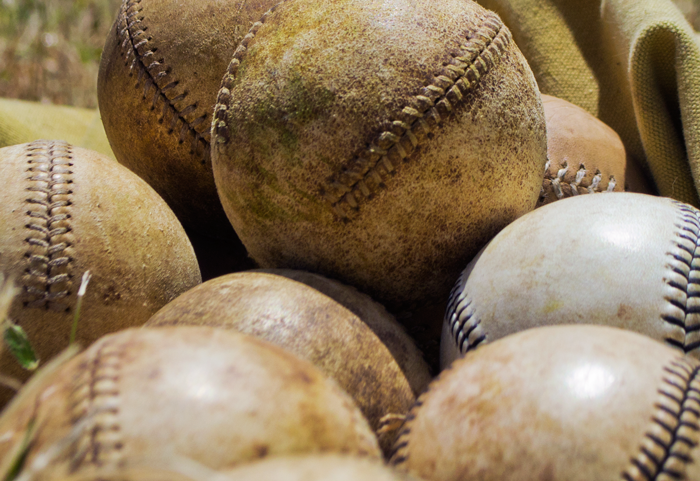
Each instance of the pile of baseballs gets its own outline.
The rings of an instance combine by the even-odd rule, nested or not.
[[[0,150],[0,171],[8,186],[0,192],[0,272],[18,287],[6,317],[25,330],[42,366],[31,378],[6,347],[0,355],[0,375],[24,382],[19,392],[0,387],[0,475],[3,480],[389,480],[700,480],[700,210],[653,194],[642,168],[629,160],[617,133],[569,102],[540,94],[529,66],[500,17],[469,0],[273,0],[233,1],[123,0],[103,52],[98,81],[100,116],[118,162],[59,140],[41,140]],[[68,348],[74,327],[82,352]]]

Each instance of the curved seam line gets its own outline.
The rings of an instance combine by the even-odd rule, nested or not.
[[[198,132],[194,127],[205,121],[208,115],[206,113],[196,118],[191,123],[182,116],[197,108],[196,102],[190,104],[179,110],[174,106],[173,101],[184,100],[188,94],[186,90],[172,99],[167,98],[164,91],[170,86],[176,86],[179,81],[175,79],[162,89],[156,80],[161,80],[170,74],[171,68],[167,63],[155,61],[147,67],[143,59],[148,56],[153,55],[156,51],[149,49],[142,55],[138,50],[150,42],[150,38],[145,38],[134,44],[134,34],[132,30],[135,26],[140,27],[143,20],[137,16],[144,9],[138,10],[136,9],[141,0],[127,0],[122,4],[121,19],[122,24],[119,33],[122,38],[122,51],[128,64],[129,57],[132,53],[134,57],[130,70],[138,63],[139,72],[138,79],[147,76],[144,87],[143,101],[149,102],[147,96],[151,86],[156,89],[151,104],[151,110],[155,110],[159,98],[164,104],[159,122],[165,123],[166,111],[170,110],[172,118],[168,134],[175,134],[178,121],[184,124],[179,133],[180,142],[184,144],[186,132],[193,138],[189,149],[192,156],[197,156],[197,146],[201,141],[203,148],[200,157],[203,164],[210,160],[209,142],[206,138],[207,130],[202,133]],[[158,74],[158,79],[152,75],[150,69],[156,66],[161,66],[165,69]],[[140,28],[137,33],[144,33],[146,28]],[[128,41],[130,48],[125,52],[125,46]],[[131,16],[135,18],[130,22]]]
[[[497,15],[488,12],[479,29],[461,48],[462,56],[454,56],[452,63],[435,76],[432,84],[423,88],[401,112],[392,123],[392,130],[380,133],[362,153],[343,166],[340,171],[324,185],[320,186],[319,193],[327,202],[333,212],[341,219],[349,219],[347,206],[352,210],[359,210],[358,200],[369,198],[384,185],[382,170],[385,177],[393,173],[400,162],[408,158],[435,127],[457,107],[462,104],[463,97],[477,85],[482,77],[488,73],[502,56],[512,39],[511,33],[503,24]]]
[[[476,314],[476,309],[474,301],[465,294],[466,280],[461,275],[458,282],[448,300],[448,308],[445,316],[445,320],[448,324],[449,333],[457,348],[461,354],[465,354],[487,341],[487,337],[484,331],[481,320]]]
[[[681,220],[685,225],[676,227],[693,235],[695,240],[685,237],[676,231],[676,237],[694,243],[693,253],[684,248],[679,248],[690,255],[691,259],[687,260],[671,252],[667,253],[673,260],[682,264],[687,267],[687,272],[683,269],[677,269],[672,266],[670,267],[673,272],[685,280],[685,286],[681,285],[672,279],[666,280],[666,285],[683,294],[685,298],[683,302],[672,299],[665,299],[669,304],[683,312],[683,318],[670,314],[662,314],[660,319],[669,324],[683,329],[683,344],[671,338],[665,338],[666,342],[682,349],[686,354],[698,347],[698,342],[690,343],[688,338],[690,333],[700,330],[700,326],[688,326],[688,316],[696,313],[694,309],[688,306],[690,299],[698,296],[690,292],[690,286],[696,286],[700,291],[700,284],[692,281],[696,277],[700,278],[700,271],[693,268],[693,262],[700,258],[697,254],[700,245],[700,230],[697,223],[700,219],[699,213],[693,208],[683,203],[676,201],[671,201],[679,208]]]
[[[697,446],[700,435],[700,425],[698,421],[698,411],[691,404],[700,405],[698,391],[693,385],[697,380],[700,370],[700,365],[693,366],[689,360],[681,358],[670,364],[683,372],[667,366],[663,369],[683,380],[683,387],[665,378],[659,392],[667,396],[671,403],[678,404],[677,408],[657,404],[655,407],[660,411],[660,415],[656,414],[652,415],[652,423],[659,426],[669,434],[670,440],[666,441],[654,435],[653,430],[648,430],[645,436],[664,451],[663,457],[657,459],[649,448],[644,445],[640,446],[639,456],[630,460],[631,466],[621,474],[626,481],[656,481],[661,474],[667,474],[678,479],[684,479],[684,473],[674,470],[667,466],[668,462],[673,458],[682,461],[684,466],[693,461],[688,454],[674,452],[674,448],[680,444],[684,444],[691,448]],[[662,390],[665,385],[682,392],[682,397],[679,399]],[[664,418],[664,413],[674,417],[677,425],[670,427],[659,418]],[[695,433],[695,439],[690,439],[679,432],[684,426]],[[694,417],[693,422],[688,421],[688,413]],[[655,470],[650,470],[650,463]],[[642,479],[637,473],[644,475]],[[690,395],[695,392],[695,396]]]
[[[348,162],[336,176],[331,178],[326,186],[320,186],[319,194],[324,198],[331,209],[339,218],[347,220],[348,216],[341,204],[346,203],[354,210],[360,207],[357,202],[361,195],[367,198],[372,197],[372,189],[378,190],[383,183],[379,170],[384,170],[388,174],[395,170],[394,163],[405,159],[413,153],[421,140],[462,102],[463,96],[477,85],[481,77],[487,74],[504,53],[512,39],[511,33],[496,14],[488,12],[482,22],[481,29],[461,47],[461,55],[455,55],[451,64],[445,67],[434,79],[432,84],[423,88],[410,104],[404,108],[392,123],[392,130],[383,132],[367,148],[364,153]],[[218,145],[230,142],[230,132],[227,122],[227,113],[232,100],[231,92],[240,64],[248,45],[271,14],[282,4],[289,0],[284,0],[267,11],[260,20],[253,25],[236,50],[221,84],[212,121],[212,129]],[[483,30],[488,30],[491,35],[484,34]],[[496,49],[498,56],[491,51]]]
[[[618,184],[613,174],[609,175],[607,188],[604,191],[601,185],[603,178],[603,174],[598,168],[588,186],[581,185],[588,172],[583,163],[580,164],[573,182],[566,182],[564,179],[565,175],[569,172],[570,168],[567,161],[561,162],[560,167],[555,174],[548,172],[552,162],[548,159],[545,165],[545,174],[543,184],[548,181],[558,200],[567,197],[562,188],[563,185],[569,185],[571,189],[571,196],[576,196],[580,194],[593,193],[612,192]],[[544,192],[541,196],[547,196]]]
[[[96,352],[92,358],[83,362],[76,376],[70,398],[69,407],[71,426],[80,429],[79,435],[73,444],[70,459],[70,472],[74,473],[86,463],[101,466],[107,462],[119,462],[122,458],[123,441],[120,433],[119,416],[119,389],[120,369],[125,346],[106,342]],[[101,439],[104,432],[108,434],[108,440]]]
[[[70,211],[72,191],[69,186],[73,181],[71,146],[64,142],[38,141],[28,144],[26,151],[28,180],[29,184],[25,190],[30,193],[25,200],[27,207],[25,228],[29,231],[25,241],[29,246],[25,254],[28,264],[24,278],[25,306],[59,310],[69,308],[66,299],[72,286],[72,259],[67,251],[73,244],[64,237],[72,232]]]

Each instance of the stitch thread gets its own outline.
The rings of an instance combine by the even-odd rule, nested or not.
[[[584,164],[580,164],[575,176],[574,182],[566,182],[564,179],[565,175],[571,170],[566,160],[561,163],[560,168],[554,176],[548,172],[551,165],[551,161],[547,160],[545,167],[545,176],[543,182],[543,186],[540,194],[539,205],[543,202],[547,196],[546,188],[550,187],[558,200],[567,197],[567,192],[572,196],[576,196],[580,194],[586,194],[605,192],[611,192],[615,189],[617,182],[613,174],[609,176],[607,189],[603,190],[600,184],[603,179],[603,174],[597,169],[588,187],[581,185],[588,172]],[[566,185],[569,187],[566,193],[563,187]]]
[[[664,297],[667,303],[661,315],[662,320],[674,327],[673,331],[665,340],[670,344],[682,350],[686,353],[691,353],[700,347],[700,213],[697,209],[676,201],[672,203],[678,207],[680,215],[680,223],[676,225],[676,237],[673,243],[673,248],[667,253],[669,273],[666,281],[666,291]]]
[[[684,357],[673,361],[670,366],[663,368],[666,374],[658,391],[659,395],[652,418],[651,425],[647,431],[636,456],[631,459],[628,467],[622,474],[622,478],[627,481],[661,481],[685,479],[687,465],[693,461],[690,452],[700,441],[700,381],[698,377],[700,366],[697,361]]]
[[[124,0],[119,15],[119,37],[125,61],[125,66],[129,66],[130,76],[137,70],[137,79],[136,88],[143,81],[143,98],[150,106],[150,110],[158,112],[158,123],[166,125],[169,133],[177,135],[180,144],[190,141],[190,154],[200,158],[201,163],[205,164],[210,161],[210,133],[208,129],[207,112],[188,121],[198,108],[198,103],[186,104],[180,110],[175,105],[187,99],[188,91],[179,89],[179,81],[172,78],[172,68],[166,64],[164,58],[156,58],[157,48],[149,46],[152,37],[146,35],[147,27],[143,23],[141,0]]]
[[[404,422],[397,435],[396,440],[388,457],[389,463],[400,468],[408,460],[409,454],[409,444],[412,424],[416,417],[418,411],[423,405],[427,397],[440,383],[444,378],[447,373],[451,372],[454,367],[455,363],[452,363],[440,372],[430,384],[428,387],[416,400],[406,416]]]
[[[69,472],[74,473],[87,463],[98,467],[110,464],[119,465],[123,460],[122,450],[123,444],[118,417],[119,413],[119,387],[120,371],[124,349],[124,345],[116,345],[112,342],[104,342],[94,354],[79,365],[73,381],[73,387],[69,399],[69,411],[72,427],[87,420],[85,428],[71,447]]]
[[[472,301],[464,291],[468,275],[463,272],[452,290],[449,299],[444,322],[448,323],[450,334],[458,349],[463,354],[475,349],[480,345],[487,342],[487,337],[480,318],[476,314],[476,310]]]
[[[498,16],[489,12],[482,21],[481,28],[460,47],[462,53],[454,56],[452,62],[436,75],[431,84],[421,90],[391,123],[391,130],[383,132],[361,153],[347,163],[324,185],[320,186],[319,193],[338,218],[348,220],[353,212],[358,210],[360,203],[384,187],[384,180],[403,162],[407,162],[417,147],[427,139],[429,134],[462,103],[465,95],[476,87],[480,79],[492,69],[504,54],[512,39],[511,33],[502,23]]]
[[[216,144],[227,144],[230,140],[230,131],[227,124],[226,114],[232,98],[231,94],[231,90],[236,77],[241,60],[247,51],[247,47],[265,22],[279,6],[288,0],[283,0],[264,13],[260,20],[254,23],[239,44],[234,53],[223,78],[219,90],[212,120],[211,129],[215,136],[214,140]]]
[[[35,141],[26,147],[27,172],[26,224],[27,236],[25,240],[27,247],[25,258],[28,265],[22,278],[24,303],[25,307],[49,309],[59,311],[70,309],[67,299],[70,295],[73,282],[71,248],[74,242],[71,223],[72,189],[72,148],[64,142]]]
[[[359,155],[348,162],[324,185],[319,186],[319,193],[339,219],[348,219],[350,212],[357,210],[363,199],[368,199],[384,186],[384,178],[393,173],[400,164],[407,161],[411,155],[433,130],[463,102],[464,95],[475,88],[481,78],[494,67],[512,40],[512,35],[496,14],[488,12],[482,20],[481,29],[473,33],[460,48],[460,53],[454,55],[452,61],[437,74],[430,85],[422,89],[391,123],[391,129],[383,132]],[[255,23],[237,49],[222,81],[211,127],[217,143],[226,145],[231,139],[226,117],[231,100],[231,92],[241,60],[249,43],[266,20],[280,4],[267,11],[260,21]]]

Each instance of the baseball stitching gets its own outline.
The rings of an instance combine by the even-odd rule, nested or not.
[[[73,178],[71,146],[63,142],[36,141],[26,146],[27,175],[26,222],[27,235],[25,239],[27,250],[24,256],[28,265],[22,280],[25,307],[50,309],[59,311],[70,309],[66,298],[71,294],[72,282],[72,265],[71,248],[74,241],[71,224],[72,189]]]
[[[476,309],[472,301],[464,292],[468,276],[463,272],[460,276],[449,297],[445,320],[448,324],[451,335],[459,351],[463,354],[475,349],[480,345],[486,342],[487,337],[482,325],[481,320],[476,314]]]
[[[675,360],[668,366],[664,368],[666,374],[658,391],[659,396],[652,419],[651,425],[647,431],[640,447],[640,452],[630,460],[630,465],[622,474],[622,478],[627,481],[664,481],[685,479],[687,466],[693,460],[689,452],[700,443],[700,380],[698,376],[700,372],[700,366],[697,361],[686,357]]]
[[[348,219],[351,212],[357,210],[362,199],[367,199],[384,187],[384,178],[396,170],[402,161],[406,161],[431,132],[462,103],[465,95],[476,87],[480,79],[492,69],[504,54],[512,39],[511,34],[495,13],[488,12],[480,28],[460,48],[460,54],[454,54],[451,63],[441,70],[430,85],[422,89],[391,123],[392,129],[382,132],[360,155],[350,160],[326,184],[320,186],[319,193],[327,202],[334,213],[341,219]],[[271,13],[277,8],[278,4],[265,14],[262,19],[253,26],[236,51],[225,76],[217,99],[212,127],[216,135],[216,143],[229,143],[230,135],[226,115],[232,98],[231,91],[240,62],[248,44]]]
[[[424,397],[427,392],[420,396],[406,416],[403,426],[399,431],[394,445],[392,451],[389,456],[389,462],[394,466],[398,466],[404,464],[408,459],[408,454],[409,438],[411,431],[411,422],[415,419],[417,411],[423,404]],[[432,384],[436,382],[435,380]]]
[[[551,189],[554,193],[557,199],[585,194],[605,192],[612,192],[617,185],[617,181],[613,175],[609,175],[607,188],[604,191],[601,185],[603,175],[597,168],[589,186],[581,185],[588,171],[583,163],[580,164],[573,182],[565,182],[564,177],[571,169],[566,160],[561,163],[556,175],[550,174],[549,169],[552,162],[548,160],[545,166],[545,176],[543,181],[543,185],[539,201],[540,204],[544,201],[547,195],[547,190]],[[563,188],[568,185],[568,189]]]
[[[666,342],[682,350],[686,353],[697,354],[696,350],[700,348],[700,260],[699,256],[700,232],[700,211],[683,203],[672,201],[679,210],[680,218],[672,248],[667,252],[669,273],[668,277],[665,281],[667,286],[665,298],[668,303],[661,315],[662,319],[671,326],[675,327],[674,332],[665,338]]]
[[[260,28],[274,11],[283,3],[288,0],[284,0],[264,13],[260,20],[252,25],[249,31],[239,44],[233,55],[232,59],[227,68],[227,72],[224,76],[218,93],[212,121],[212,131],[215,135],[215,144],[227,144],[230,140],[230,132],[227,122],[227,118],[228,107],[232,99],[231,93],[241,60],[247,51],[247,47],[255,36]]]
[[[626,481],[668,481],[685,479],[687,465],[693,461],[689,452],[700,443],[700,363],[692,358],[684,357],[672,361],[670,365],[663,368],[666,374],[658,391],[659,395],[651,421],[636,457],[630,458],[630,464],[620,476]],[[399,467],[409,459],[409,443],[412,424],[427,395],[435,389],[444,375],[454,367],[454,362],[438,376],[418,399],[410,411],[399,433],[390,458],[390,464]]]
[[[327,184],[320,187],[320,194],[339,218],[348,219],[351,212],[357,210],[361,201],[370,198],[384,186],[384,178],[391,174],[415,151],[419,144],[424,143],[430,133],[462,103],[465,95],[476,87],[481,77],[487,74],[504,54],[512,38],[510,32],[494,13],[488,12],[479,30],[475,32],[473,38],[467,38],[465,44],[460,46],[461,55],[454,55],[452,60],[433,80],[432,84],[422,89],[391,123],[392,129],[379,134],[360,155],[349,161]]]
[[[403,424],[398,433],[392,450],[388,458],[391,465],[399,467],[407,462],[409,455],[409,438],[412,428],[412,424],[416,417],[418,411],[423,405],[427,396],[440,384],[446,374],[450,373],[456,364],[452,363],[441,371],[429,385],[427,388],[416,400],[406,416]]]
[[[122,454],[123,444],[119,422],[120,399],[119,386],[121,364],[125,346],[111,341],[106,341],[79,365],[73,383],[73,389],[69,397],[68,407],[71,426],[75,426],[82,422],[86,425],[72,447],[70,458],[70,472],[74,473],[84,465],[91,464],[98,467],[108,464],[119,464],[123,458]]]
[[[190,138],[190,154],[199,158],[202,164],[206,164],[210,159],[210,136],[207,112],[190,120],[186,120],[194,115],[199,107],[197,103],[185,104],[180,110],[175,106],[186,99],[188,92],[179,87],[180,82],[172,74],[172,68],[166,64],[165,59],[156,57],[157,48],[150,45],[152,38],[146,32],[148,28],[143,22],[141,0],[125,0],[120,11],[118,22],[118,33],[126,66],[129,66],[129,75],[133,77],[133,71],[137,70],[137,86],[144,79],[143,100],[150,104],[150,111],[156,111],[158,104],[162,104],[158,118],[158,123],[168,125],[168,133],[179,135],[179,143],[182,144]],[[169,122],[165,122],[169,115]]]

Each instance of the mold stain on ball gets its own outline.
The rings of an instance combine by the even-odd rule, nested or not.
[[[541,185],[546,153],[544,114],[534,79],[505,26],[496,15],[471,2],[452,2],[430,6],[398,0],[389,3],[344,1],[332,3],[308,0],[278,4],[254,24],[235,52],[222,81],[212,121],[214,176],[227,215],[249,252],[261,267],[310,270],[349,283],[394,309],[446,300],[451,280],[487,240],[510,221],[534,207]]]

